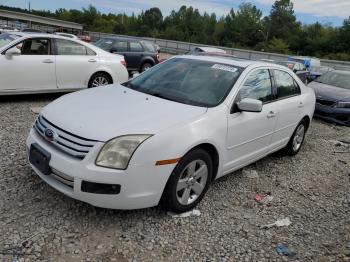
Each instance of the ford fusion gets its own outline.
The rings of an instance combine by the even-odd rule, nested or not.
[[[213,180],[245,166],[275,151],[283,149],[287,154],[296,155],[301,148],[315,108],[315,96],[312,89],[305,86],[295,74],[287,68],[277,65],[225,57],[184,55],[172,58],[152,68],[122,85],[117,84],[90,89],[63,96],[45,107],[36,120],[27,140],[28,159],[33,170],[48,184],[66,195],[99,207],[119,209],[134,209],[150,207],[161,204],[167,209],[179,212],[190,210],[201,201]]]

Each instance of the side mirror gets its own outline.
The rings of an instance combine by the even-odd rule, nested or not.
[[[262,101],[255,99],[248,98],[244,98],[239,102],[237,104],[237,108],[238,106],[239,110],[249,112],[261,112],[263,106]]]
[[[17,56],[21,55],[21,51],[15,46],[16,47],[13,47],[9,49],[5,52],[5,55],[9,57],[16,56]]]
[[[296,73],[300,70],[294,69],[293,68],[293,72]]]

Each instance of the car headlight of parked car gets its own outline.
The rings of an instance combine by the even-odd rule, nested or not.
[[[133,154],[140,144],[141,144],[152,135],[128,135],[124,136],[117,137],[109,141],[102,147],[96,160],[96,165],[109,168],[120,169],[126,169],[131,158]]]
[[[336,108],[346,108],[350,109],[350,102],[337,102],[335,105]]]

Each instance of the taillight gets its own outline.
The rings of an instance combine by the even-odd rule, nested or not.
[[[127,65],[125,60],[121,60],[120,62],[123,66],[127,67]]]

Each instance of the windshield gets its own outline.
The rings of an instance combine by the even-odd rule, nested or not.
[[[105,39],[101,39],[94,43],[94,45],[102,49],[106,50],[110,50],[113,45],[114,41],[113,39],[109,39],[103,38]]]
[[[0,37],[0,48],[1,48],[16,39],[20,37],[19,36],[12,34],[1,34]]]
[[[150,69],[142,74],[138,77],[124,84],[126,86],[132,89],[159,97],[177,102],[196,106],[211,107],[215,106],[222,102],[228,94],[241,73],[243,69],[235,66],[206,61],[182,58],[175,58],[169,60]]]
[[[350,89],[350,73],[334,72],[329,72],[325,74],[316,79],[315,82],[318,82],[334,86],[346,89]]]

